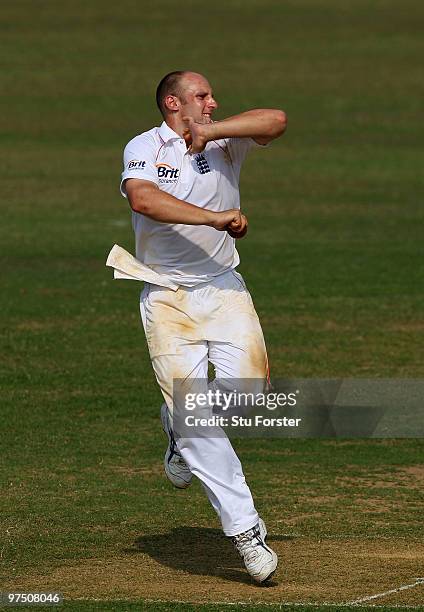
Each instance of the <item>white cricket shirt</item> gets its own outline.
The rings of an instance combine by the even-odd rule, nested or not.
[[[125,180],[131,178],[143,179],[153,182],[162,190],[182,200],[200,207],[215,211],[223,211],[240,207],[239,180],[241,165],[249,149],[257,144],[250,138],[232,138],[209,142],[201,154],[188,154],[185,140],[163,122],[160,128],[156,127],[133,138],[126,146],[124,152],[124,167],[120,188],[122,195],[126,197]],[[164,275],[177,284],[191,287],[210,280],[214,277],[236,267],[240,263],[234,240],[226,231],[219,231],[211,227],[202,225],[169,224],[156,221],[133,211],[132,222],[135,235],[137,259],[159,274]]]

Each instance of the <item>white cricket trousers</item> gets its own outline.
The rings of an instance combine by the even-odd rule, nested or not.
[[[268,367],[266,349],[262,331],[251,297],[240,274],[234,271],[228,271],[208,282],[191,288],[181,287],[176,291],[156,285],[146,284],[140,298],[140,311],[154,371],[172,419],[175,398],[173,394],[173,379],[183,380],[189,391],[191,382],[199,393],[199,379],[205,393],[208,389],[208,360],[214,365],[216,378],[211,384],[217,389],[220,379],[236,379],[240,387],[240,379],[256,380],[261,388],[256,387],[255,392],[264,391]],[[224,432],[220,429],[222,437],[182,437],[177,439],[177,448],[193,474],[200,479],[210,502],[220,518],[225,535],[232,536],[248,530],[258,522],[258,515],[239,460]]]

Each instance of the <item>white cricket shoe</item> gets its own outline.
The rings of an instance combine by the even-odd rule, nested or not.
[[[166,404],[163,404],[161,408],[161,418],[163,429],[168,438],[168,447],[165,453],[164,462],[164,469],[167,477],[176,488],[184,489],[191,485],[192,477],[192,473],[179,452],[176,445],[168,414],[168,409]]]
[[[251,577],[258,583],[263,583],[271,578],[275,571],[278,563],[278,558],[276,553],[264,543],[267,535],[266,525],[260,518],[258,524],[247,531],[232,537],[231,538],[236,548],[243,560],[246,568]]]

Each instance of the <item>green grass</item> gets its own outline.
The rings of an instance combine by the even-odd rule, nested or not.
[[[303,612],[329,612],[333,611],[342,612],[351,612],[358,609],[362,612],[372,612],[376,610],[380,612],[412,612],[417,610],[417,607],[412,607],[404,606],[400,607],[382,606],[363,606],[357,607],[338,605],[335,607],[327,605],[319,606],[298,606],[291,608],[284,604],[272,606],[252,605],[242,605],[238,604],[230,605],[192,605],[185,603],[181,604],[173,602],[169,603],[158,602],[152,603],[140,601],[141,602],[130,602],[114,601],[113,603],[105,601],[97,602],[89,602],[78,601],[74,602],[65,602],[58,607],[53,609],[61,612],[69,610],[80,610],[84,612],[101,611],[101,612],[110,610],[114,612],[119,612],[153,610],[160,612],[221,612],[224,610],[242,612],[256,612],[266,610],[275,611],[280,610],[284,612],[291,609]],[[44,611],[45,607],[38,606],[33,606],[27,610]]]
[[[218,1],[207,7],[190,0],[183,5],[165,2],[32,2],[20,0],[3,7],[1,19],[3,90],[0,99],[2,166],[2,221],[0,229],[3,290],[0,295],[2,345],[1,364],[1,555],[5,584],[25,583],[26,577],[90,559],[104,560],[124,554],[138,537],[168,534],[175,526],[219,527],[198,484],[187,498],[174,493],[160,474],[163,440],[157,417],[160,395],[154,380],[138,316],[138,283],[114,282],[104,265],[107,252],[115,242],[133,250],[128,206],[118,193],[122,148],[132,136],[160,122],[153,103],[156,82],[169,70],[187,66],[208,74],[220,103],[219,118],[253,107],[282,107],[290,117],[287,134],[266,151],[252,153],[242,173],[242,202],[249,219],[249,237],[239,245],[244,273],[262,321],[274,377],[420,378],[424,375],[423,205],[423,81],[421,75],[423,5],[417,0],[378,0]],[[277,532],[294,531],[306,539],[361,538],[375,542],[390,538],[413,543],[420,537],[420,493],[410,469],[423,464],[422,440],[328,442],[324,441],[242,440],[236,444],[259,507]],[[64,609],[150,609],[150,604],[103,603],[67,603]]]
[[[221,612],[224,610],[242,612],[256,612],[266,610],[275,611],[279,610],[284,611],[290,610],[290,607],[283,605],[268,606],[256,605],[219,605],[196,605],[172,603],[163,603],[155,602],[154,604],[146,602],[130,603],[115,601],[112,604],[104,601],[97,603],[80,602],[66,603],[58,609],[61,610],[81,610],[85,612],[109,610],[122,612],[131,611],[150,610],[154,609],[160,612]],[[336,610],[339,612],[351,612],[359,607],[345,606],[337,605],[337,607],[329,606],[310,606],[306,605],[301,607],[298,606],[292,609],[304,612],[329,612]],[[405,607],[378,606],[377,611],[382,612],[412,612],[417,610],[417,607]],[[360,612],[375,612],[376,606],[359,606]],[[35,609],[42,610],[41,607]]]

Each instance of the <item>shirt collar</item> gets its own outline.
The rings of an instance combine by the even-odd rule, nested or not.
[[[172,140],[176,139],[180,140],[182,137],[180,136],[169,127],[165,121],[164,121],[161,125],[159,129],[159,136],[160,136],[164,143],[170,140]]]

